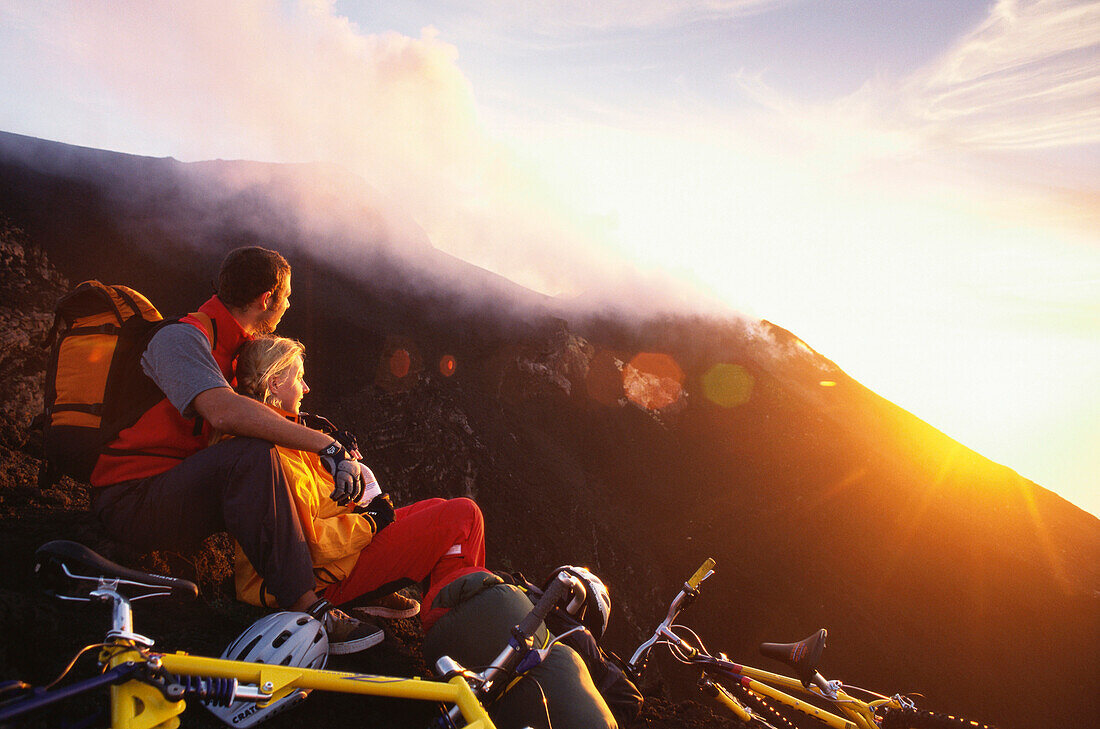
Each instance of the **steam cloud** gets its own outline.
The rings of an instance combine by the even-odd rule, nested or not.
[[[80,69],[80,95],[99,94],[102,103],[138,114],[179,148],[186,160],[219,157],[333,162],[382,191],[373,203],[393,220],[415,219],[438,248],[542,292],[571,294],[594,288],[604,291],[612,266],[583,228],[584,221],[553,201],[553,195],[537,179],[524,173],[503,147],[495,144],[478,125],[471,85],[457,65],[458,50],[428,28],[416,39],[392,32],[370,35],[336,13],[329,2],[302,2],[289,8],[274,0],[225,3],[206,0],[173,5],[170,13],[158,5],[132,0],[128,2],[91,2],[5,7],[5,16],[50,50],[39,72],[63,77],[68,69]],[[338,189],[298,189],[307,226],[354,228],[355,221],[329,219],[339,209],[354,217],[355,200],[334,204]],[[423,240],[415,226],[395,231],[411,251]],[[244,177],[220,182],[245,188],[257,181]]]

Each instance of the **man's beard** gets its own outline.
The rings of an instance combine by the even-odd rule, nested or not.
[[[274,308],[265,312],[265,316],[255,323],[253,332],[257,335],[270,335],[274,333],[281,319],[281,314]]]

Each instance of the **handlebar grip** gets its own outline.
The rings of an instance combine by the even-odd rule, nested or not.
[[[705,579],[712,573],[716,563],[713,558],[708,558],[699,568],[686,583],[691,590],[696,590],[702,582]]]
[[[523,640],[532,638],[548,614],[566,597],[571,593],[571,582],[573,578],[563,572],[556,577],[547,588],[538,602],[519,624],[515,630]]]

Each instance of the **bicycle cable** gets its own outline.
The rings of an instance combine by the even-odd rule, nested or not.
[[[675,629],[680,629],[688,632],[695,642],[695,646],[702,652],[709,653],[706,648],[702,640],[696,632],[688,626],[680,624],[674,624],[670,626],[670,630],[675,634]]]
[[[704,656],[709,657],[709,653],[700,637],[691,628],[679,624],[670,626],[670,631],[685,644]],[[670,652],[679,662],[687,664],[695,662],[691,657],[685,654],[679,645],[666,638],[655,643],[665,645],[669,648]],[[686,639],[675,632],[677,628],[687,632],[690,636],[691,640]]]
[[[549,712],[548,699],[541,684],[537,679],[531,678],[531,680],[538,689],[541,697],[541,703],[543,707],[548,729],[553,729],[553,724]]]
[[[62,681],[68,673],[72,670],[76,663],[84,654],[93,649],[110,647],[113,644],[101,643],[97,643],[86,646],[80,650],[58,676],[52,681],[44,686],[44,690],[49,690]]]
[[[874,691],[857,686],[844,684],[842,682],[841,687],[850,692],[855,691],[861,692],[876,699],[889,700],[890,697],[878,693]]]
[[[685,654],[684,654],[678,645],[668,640],[661,640],[656,645],[666,645],[674,659],[681,663],[690,665],[696,661]]]
[[[586,630],[582,624],[566,631],[560,635],[555,637],[543,650],[547,650],[553,647],[553,645],[560,643],[564,638],[576,632]]]
[[[675,660],[687,665],[708,666],[722,670],[726,670],[723,664],[730,664],[726,657],[719,658],[710,654],[700,636],[688,626],[675,623],[668,628],[678,639],[697,652],[696,656],[690,657],[683,652],[681,645],[667,638],[663,638],[655,642],[654,645],[665,645]],[[745,695],[750,697],[761,707],[768,710],[778,719],[789,727],[797,727],[790,720],[781,714],[763,697],[743,687],[737,686]],[[779,729],[757,712],[752,712],[750,721],[755,725],[768,729]],[[677,629],[686,634],[676,633]]]
[[[553,725],[549,714],[548,699],[540,682],[533,677],[529,676],[526,672],[522,674],[517,673],[514,669],[505,669],[498,667],[496,668],[503,673],[510,675],[508,683],[504,690],[505,693],[510,690],[514,684],[524,677],[529,678],[535,685],[538,689],[541,696],[541,702],[547,722],[548,729],[553,729]],[[480,673],[495,666],[491,664],[483,666],[476,666],[466,670],[475,673]],[[559,637],[559,639],[573,630],[579,629],[575,628]],[[442,712],[446,717],[446,709]],[[554,644],[553,640],[550,645]]]

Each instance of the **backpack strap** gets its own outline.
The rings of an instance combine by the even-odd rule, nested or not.
[[[127,292],[123,286],[111,286],[110,288],[114,293],[116,295],[122,299],[126,305],[130,308],[131,316],[141,316],[141,309],[133,298]]]
[[[203,331],[210,343],[212,352],[215,349],[217,341],[217,322],[209,315],[203,312],[196,311],[188,314],[187,316],[193,318],[198,321]]]

